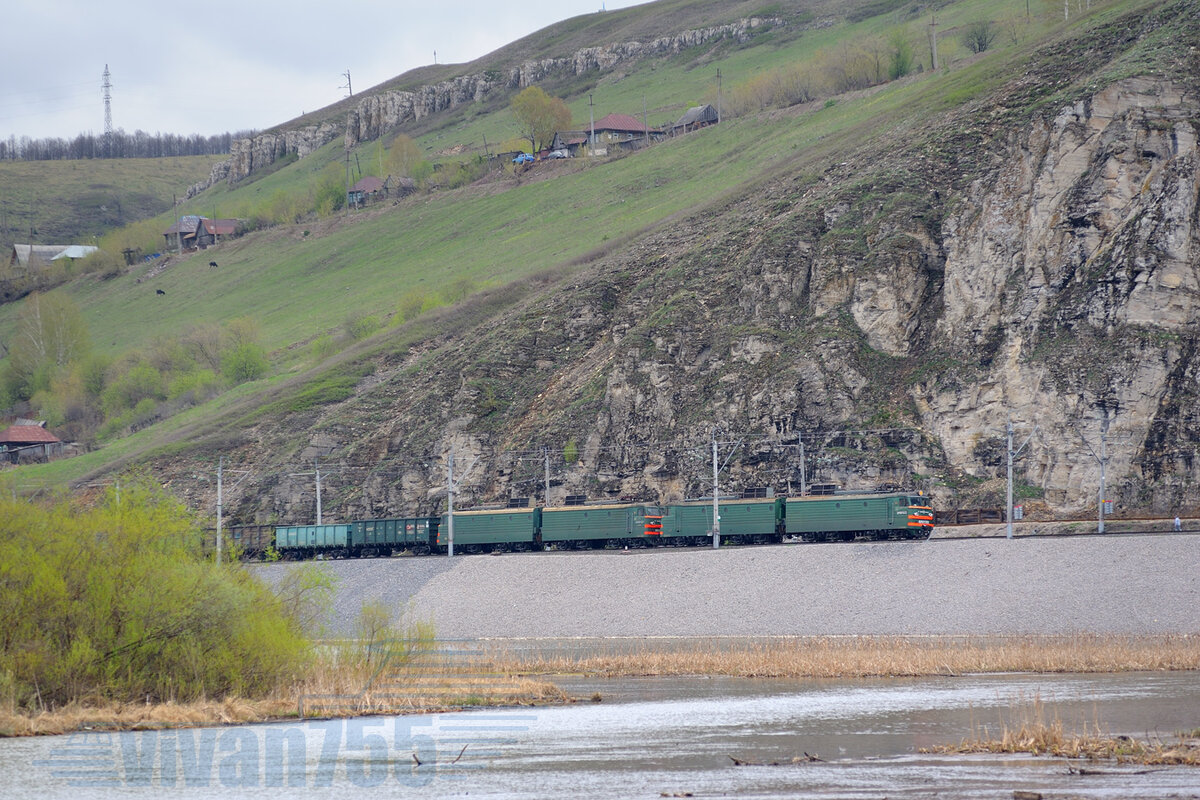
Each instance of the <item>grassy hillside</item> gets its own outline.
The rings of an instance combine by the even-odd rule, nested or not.
[[[1125,0],[1096,5],[1088,16],[1062,23],[1060,5],[1036,2],[1027,22],[1023,0],[964,0],[938,9],[940,70],[929,70],[925,14],[914,6],[878,2],[868,14],[861,3],[812,7],[813,18],[851,9],[853,19],[804,29],[802,6],[787,4],[781,15],[801,22],[799,29],[752,45],[686,52],[580,83],[567,98],[578,125],[586,123],[590,92],[598,117],[611,112],[640,114],[644,104],[652,125],[672,121],[689,105],[715,99],[717,67],[726,99],[757,76],[798,65],[812,70],[854,47],[881,54],[888,37],[903,36],[925,66],[921,72],[868,89],[841,93],[787,108],[767,108],[621,158],[542,163],[517,176],[509,169],[455,190],[418,194],[396,203],[273,227],[196,255],[170,259],[165,265],[142,265],[111,279],[83,278],[62,289],[82,311],[95,351],[113,360],[200,327],[252,316],[269,353],[270,373],[193,407],[183,408],[82,458],[21,469],[23,479],[53,483],[77,479],[125,462],[241,441],[246,425],[274,425],[289,412],[348,397],[373,360],[393,361],[449,345],[486,318],[496,319],[535,294],[568,293],[596,268],[623,259],[646,264],[705,247],[707,226],[741,200],[761,195],[763,209],[784,208],[864,153],[886,153],[892,143],[909,142],[949,112],[970,118],[972,105],[1023,73],[1034,48],[1051,49],[1090,28],[1156,2]],[[498,61],[680,30],[771,10],[764,2],[693,4],[667,0],[647,6],[569,21],[492,56]],[[231,186],[221,184],[185,205],[183,212],[222,217],[309,190],[322,172],[345,157],[339,140],[310,156]],[[413,131],[427,154],[461,144],[474,149],[512,137],[516,127],[506,106],[461,109]],[[1076,96],[1083,88],[1065,81],[1011,101],[1004,112],[1018,117]],[[957,43],[960,30],[975,19],[993,19],[1000,32],[990,51],[976,56]],[[387,326],[363,342],[322,349],[313,345],[366,315]],[[1148,46],[1095,74],[1112,78],[1155,68],[1155,49]],[[415,293],[425,300],[426,314],[401,326],[398,308]],[[11,337],[19,306],[0,306],[0,331]],[[369,163],[372,144],[359,149],[357,164]],[[728,239],[713,242],[716,254],[732,247]]]
[[[189,187],[208,176],[213,164],[221,160],[217,155],[152,159],[110,159],[24,162],[0,161],[0,246],[6,254],[14,243],[60,244],[90,244],[107,231],[162,212],[170,208],[175,197],[182,198]]]

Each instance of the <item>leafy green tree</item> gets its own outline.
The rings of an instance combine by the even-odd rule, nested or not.
[[[328,164],[320,174],[314,194],[316,212],[319,216],[326,217],[344,208],[346,201],[347,190],[344,170],[337,164]]]
[[[539,87],[532,86],[526,88],[512,99],[511,107],[523,137],[530,142],[531,152],[535,153],[549,145],[557,131],[570,127],[571,117],[570,112],[563,100],[549,95]]]
[[[400,133],[393,141],[388,151],[385,163],[389,175],[409,177],[419,181],[424,179],[431,170],[419,145],[409,136]]]
[[[901,30],[895,30],[889,38],[890,53],[889,66],[889,78],[893,80],[906,76],[913,71],[915,64],[915,58],[912,44]]]
[[[12,394],[27,400],[35,391],[48,389],[54,374],[87,354],[90,347],[90,341],[85,323],[77,305],[67,296],[59,291],[46,294],[33,293],[26,298],[17,315],[16,330],[9,346],[7,383]]]

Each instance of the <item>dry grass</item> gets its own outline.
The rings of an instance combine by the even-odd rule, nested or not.
[[[1200,669],[1200,635],[1129,637],[1080,635],[1057,637],[805,637],[743,642],[732,640],[642,640],[582,649],[575,652],[493,649],[488,663],[492,669],[520,674],[564,674],[579,673],[603,676],[690,675],[722,675],[761,678],[788,677],[828,677],[921,676],[995,672],[1082,673]]]
[[[334,650],[307,672],[304,680],[290,689],[296,712],[302,716],[340,716],[372,714],[426,712],[473,706],[505,706],[565,702],[570,698],[552,683],[514,676],[511,672],[483,668],[473,657],[442,652],[434,646],[403,655],[371,660]]]
[[[187,703],[172,702],[144,704],[108,702],[75,703],[53,710],[27,714],[12,708],[0,709],[0,736],[20,736],[58,734],[79,730],[137,730],[269,721],[295,715],[295,702],[282,699],[248,700],[237,698],[221,700],[204,700]]]
[[[30,712],[17,708],[12,701],[0,707],[0,737],[57,734],[80,730],[136,730],[252,723],[304,717],[337,717],[446,711],[472,706],[510,706],[568,702],[569,698],[554,684],[494,671],[483,672],[468,660],[421,652],[375,650],[368,659],[354,646],[324,649],[316,661],[306,669],[302,679],[280,687],[263,699],[231,698],[190,702],[132,703],[97,701],[74,703],[57,709]]]
[[[999,736],[992,736],[986,727],[958,744],[940,746],[921,751],[952,754],[975,753],[1006,754],[1023,753],[1099,761],[1109,761],[1121,764],[1200,766],[1200,742],[1182,735],[1173,740],[1137,740],[1125,735],[1111,736],[1103,732],[1098,723],[1092,723],[1091,730],[1068,734],[1060,717],[1048,719],[1046,706],[1038,699],[1016,711],[1013,720],[1001,723]]]

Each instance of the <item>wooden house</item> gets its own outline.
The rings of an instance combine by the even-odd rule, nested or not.
[[[45,423],[34,423],[22,420],[26,424],[13,424],[0,433],[0,451],[9,462],[14,464],[23,461],[47,461],[54,457],[62,456],[63,444],[59,438],[45,428]]]
[[[710,104],[688,108],[683,116],[671,126],[671,135],[677,135],[718,123],[718,115],[716,109]]]
[[[163,233],[167,250],[177,248],[184,250],[204,249],[218,243],[223,238],[229,238],[237,235],[239,228],[239,221],[235,219],[211,219],[194,215],[186,215],[180,217]]]

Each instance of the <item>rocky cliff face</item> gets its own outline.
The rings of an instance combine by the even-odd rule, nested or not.
[[[1021,440],[1037,425],[1018,475],[1041,492],[1053,513],[1084,513],[1096,500],[1103,427],[1110,497],[1121,507],[1166,513],[1196,502],[1200,395],[1200,260],[1197,96],[1168,80],[1125,80],[997,138],[983,168],[966,181],[936,183],[944,164],[895,172],[883,161],[858,176],[878,193],[847,185],[844,163],[818,176],[785,176],[724,208],[647,237],[568,285],[530,296],[517,310],[472,329],[469,338],[437,344],[381,369],[357,397],[299,423],[314,430],[314,452],[340,463],[375,465],[330,490],[327,508],[352,516],[434,511],[442,503],[446,453],[454,449],[466,504],[524,494],[542,496],[543,446],[551,446],[552,502],[577,491],[596,497],[681,498],[705,493],[711,479],[711,440],[716,426],[724,455],[738,447],[723,484],[731,490],[766,485],[793,492],[804,478],[852,485],[915,484],[936,492],[942,504],[1000,504],[1002,486],[980,482],[1003,475],[1004,428],[1011,416]],[[290,518],[312,495],[301,479],[278,487],[244,516]],[[904,179],[921,188],[906,205],[888,181]],[[903,163],[920,164],[920,142]]]
[[[1157,464],[1164,444],[1189,461],[1195,453],[1195,430],[1183,432],[1185,441],[1159,442],[1159,431],[1177,426],[1176,409],[1196,396],[1194,353],[1200,304],[1200,235],[1197,230],[1200,160],[1196,147],[1198,99],[1172,83],[1137,79],[1124,81],[1066,108],[1012,140],[1004,167],[973,183],[942,227],[945,270],[939,337],[993,355],[977,383],[962,388],[931,384],[919,395],[924,417],[953,462],[978,472],[983,466],[973,452],[981,439],[1003,430],[1009,414],[1027,430],[1037,423],[1040,433],[1031,440],[1028,477],[1055,505],[1079,505],[1097,490],[1100,466],[1088,447],[1099,455],[1104,427],[1113,497],[1134,504],[1147,484],[1163,477]],[[1186,501],[1183,492],[1196,476],[1187,468],[1166,470],[1175,477],[1157,491],[1156,511]],[[899,338],[906,323],[900,315],[875,338],[882,349]]]
[[[214,165],[208,179],[189,188],[187,197],[192,197],[223,180],[232,184],[288,155],[306,156],[343,133],[347,148],[376,138],[391,129],[464,104],[482,102],[494,94],[520,89],[547,80],[612,69],[620,64],[677,53],[685,49],[728,39],[744,41],[760,28],[785,24],[778,18],[748,18],[734,23],[687,31],[646,42],[626,42],[582,49],[569,56],[531,61],[500,71],[496,70],[461,76],[412,91],[383,91],[364,97],[348,115],[344,129],[330,122],[274,133],[268,133],[232,142],[230,159]]]
[[[551,79],[611,70],[621,64],[677,53],[684,49],[712,43],[722,39],[746,40],[760,27],[784,24],[780,19],[748,18],[735,23],[688,31],[647,42],[626,42],[582,49],[569,56],[531,61],[512,67],[505,72],[494,71],[463,76],[415,91],[393,91],[377,93],[366,98],[347,116],[346,146],[377,138],[389,129],[467,103],[485,101],[492,93],[517,90]]]

